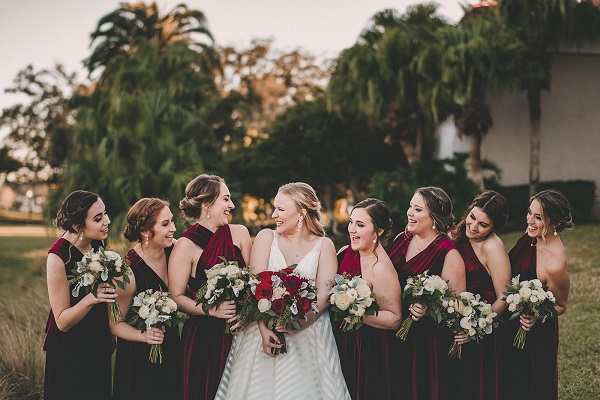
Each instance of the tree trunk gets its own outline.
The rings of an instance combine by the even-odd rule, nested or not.
[[[482,133],[479,131],[470,135],[470,161],[471,177],[480,190],[484,189],[483,173],[481,157]]]
[[[530,122],[530,155],[529,178],[529,193],[531,197],[537,192],[540,179],[540,161],[539,157],[540,149],[540,141],[541,137],[540,133],[541,119],[541,89],[537,88],[529,88],[527,92]]]

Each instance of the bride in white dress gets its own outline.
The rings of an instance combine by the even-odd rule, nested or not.
[[[293,264],[298,264],[296,268],[303,274],[316,280],[319,317],[315,320],[301,321],[302,329],[298,331],[285,331],[287,352],[276,356],[271,353],[272,348],[281,348],[277,336],[262,322],[252,324],[235,336],[216,397],[221,400],[320,400],[350,399],[343,375],[327,309],[329,285],[338,270],[334,246],[331,240],[326,238],[322,223],[321,207],[313,188],[306,183],[289,183],[280,188],[274,202],[275,209],[272,216],[277,224],[276,230],[265,229],[258,234],[254,242],[249,264],[254,274],[267,270],[277,271]]]

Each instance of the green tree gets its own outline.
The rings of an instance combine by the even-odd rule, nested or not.
[[[525,91],[527,96],[530,125],[530,167],[529,174],[530,194],[536,193],[540,178],[539,161],[542,107],[541,100],[541,92],[550,90],[551,78],[552,51],[562,44],[573,43],[578,44],[585,40],[594,40],[600,36],[600,10],[591,1],[585,0],[502,0],[499,4],[499,11],[506,24],[516,29],[518,36],[527,48],[521,61],[519,78],[521,90]]]
[[[470,137],[470,169],[472,179],[481,190],[484,186],[481,150],[483,137],[492,126],[491,110],[487,100],[487,94],[492,91],[513,86],[518,69],[517,61],[522,54],[523,46],[512,29],[506,26],[494,15],[488,13],[474,18],[465,18],[459,24],[439,29],[436,35],[437,40],[425,50],[420,64],[422,73],[429,75],[432,85],[432,102],[435,114],[438,118],[449,113],[454,115],[459,134]],[[447,108],[449,98],[459,101]],[[447,107],[438,105],[445,102]],[[444,101],[438,98],[444,96]]]
[[[218,58],[213,46],[214,39],[208,28],[205,15],[199,10],[188,9],[184,3],[180,4],[164,15],[160,14],[157,4],[153,2],[148,5],[142,1],[135,3],[122,3],[120,7],[100,19],[95,30],[91,35],[93,49],[92,53],[85,63],[91,73],[99,68],[108,66],[111,60],[120,55],[130,55],[136,51],[137,41],[143,39],[150,42],[161,52],[165,51],[169,45],[176,43],[184,44],[198,54],[197,66],[205,72],[210,71],[219,66]]]
[[[432,4],[409,7],[406,13],[399,17],[393,10],[386,10],[375,15],[371,20],[371,24],[362,34],[358,42],[350,48],[343,51],[336,63],[328,89],[329,103],[332,109],[364,114],[373,126],[382,129],[386,132],[386,143],[398,142],[402,147],[406,162],[409,166],[424,158],[430,158],[432,151],[432,139],[436,128],[434,122],[429,101],[431,94],[423,76],[418,70],[418,61],[421,54],[435,39],[435,31],[448,24],[436,14],[437,6]]]
[[[77,74],[67,72],[62,65],[58,64],[53,68],[36,71],[31,64],[19,71],[14,80],[14,86],[5,90],[7,93],[25,96],[27,101],[5,108],[0,116],[0,128],[5,128],[7,135],[4,140],[4,147],[7,152],[3,157],[9,156],[14,161],[20,161],[23,167],[22,172],[23,178],[32,179],[55,180],[60,171],[60,165],[64,159],[66,150],[68,146],[68,137],[72,122],[73,114],[68,105],[69,98],[78,85]]]

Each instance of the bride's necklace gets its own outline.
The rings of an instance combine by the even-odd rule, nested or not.
[[[303,248],[302,247],[303,242],[302,238],[296,243],[291,237],[285,236],[283,236],[287,239],[288,239],[293,246],[294,251],[295,255],[295,259],[298,259],[299,257],[299,249]]]
[[[145,257],[158,269],[160,268],[157,262],[147,254],[143,248],[144,247],[140,245],[140,247]]]
[[[423,250],[429,246],[437,236],[437,234],[433,239],[425,241],[424,240],[425,246],[421,248],[417,240],[417,236],[415,236],[413,240],[415,244],[416,250],[416,254],[420,253]]]

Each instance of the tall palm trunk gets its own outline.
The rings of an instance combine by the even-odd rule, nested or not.
[[[539,160],[540,146],[541,106],[541,88],[528,88],[527,93],[528,104],[530,123],[530,154],[529,177],[529,193],[531,197],[537,192],[540,179],[540,171]]]
[[[484,190],[483,171],[481,157],[482,133],[479,131],[477,131],[470,135],[470,159],[471,177],[480,190]]]

